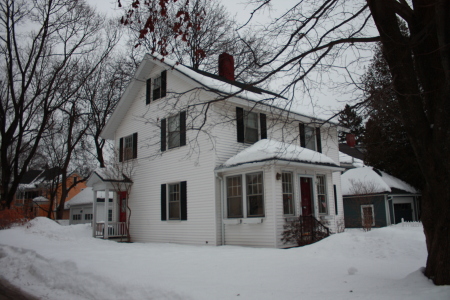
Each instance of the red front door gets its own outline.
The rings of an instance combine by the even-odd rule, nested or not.
[[[119,216],[119,222],[126,222],[126,216],[127,202],[126,204],[127,199],[126,194],[127,196],[127,192],[118,192],[119,198],[120,211]]]
[[[301,200],[302,211],[302,215],[305,216],[309,216],[313,214],[312,205],[312,178],[308,177],[300,177]]]

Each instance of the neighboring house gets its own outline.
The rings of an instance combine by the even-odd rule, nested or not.
[[[16,208],[22,208],[25,215],[29,217],[47,216],[50,209],[53,213],[56,208],[56,200],[52,209],[50,206],[50,199],[53,193],[53,197],[59,201],[61,190],[60,177],[62,172],[60,168],[56,167],[42,170],[30,170],[26,172],[17,190],[13,204]],[[76,184],[69,192],[66,198],[66,202],[74,196],[86,187],[85,182],[79,182],[80,176],[76,173],[72,173],[67,178],[67,183],[68,185],[76,182]],[[68,219],[69,216],[65,214],[62,219]]]
[[[348,170],[341,176],[342,186],[342,191],[344,199],[345,223],[346,228],[355,228],[363,227],[364,222],[369,221],[371,227],[380,227],[400,223],[403,218],[406,221],[418,221],[420,213],[420,193],[413,187],[401,180],[384,172],[378,170],[374,168],[365,166]]]
[[[353,157],[340,151],[339,154],[339,158],[340,166],[346,169],[346,170],[355,168],[359,168],[365,166],[363,160]]]
[[[339,146],[339,153],[340,165],[345,168],[348,169],[365,166],[364,165],[364,152],[360,149],[362,149],[360,146],[352,147],[345,143],[340,143]]]
[[[93,219],[93,191],[92,187],[86,187],[79,193],[65,203],[65,209],[70,211],[69,224],[77,224],[92,223]],[[96,199],[98,209],[96,218],[97,222],[105,222],[105,196],[104,192],[99,192]],[[113,200],[113,193],[112,190],[109,194],[108,217],[108,221],[112,222],[113,208],[112,204]]]
[[[286,100],[274,93],[234,81],[233,58],[225,54],[220,55],[219,76],[192,69],[167,59],[162,61],[147,54],[143,60],[102,133],[102,138],[114,140],[120,162],[133,165],[133,174],[124,174],[133,181],[128,203],[131,210],[130,229],[132,240],[139,242],[168,242],[189,244],[238,245],[281,248],[286,246],[281,241],[283,226],[298,216],[312,216],[325,223],[334,233],[343,223],[343,207],[340,184],[341,169],[339,160],[337,125],[300,114],[277,108]],[[113,180],[102,175],[103,170],[97,170],[88,181],[94,192],[116,190]],[[126,199],[114,193],[113,206],[113,221],[104,226],[114,226],[122,217],[122,207],[126,206]],[[98,235],[101,230],[95,230],[94,235]]]

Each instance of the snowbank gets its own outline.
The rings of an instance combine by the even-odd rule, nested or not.
[[[228,246],[216,247],[150,243],[146,244],[136,243],[128,244],[91,238],[91,227],[84,225],[61,226],[45,218],[37,218],[25,226],[0,231],[0,276],[39,298],[48,299],[213,299],[320,299],[450,299],[450,286],[437,287],[424,277],[421,270],[426,261],[426,250],[423,228],[394,226],[373,230],[367,233],[359,230],[352,230],[332,236],[318,243],[301,248],[283,249],[266,249]]]

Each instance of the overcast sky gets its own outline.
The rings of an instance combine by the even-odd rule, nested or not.
[[[326,85],[320,85],[319,88],[306,95],[295,95],[298,100],[298,105],[300,109],[306,114],[323,118],[327,118],[342,108],[355,95],[345,95],[335,90],[330,90]],[[279,16],[295,2],[287,0],[272,0],[271,7],[259,12],[253,16],[252,24],[263,24],[273,17]],[[228,10],[231,16],[234,16],[239,23],[244,24],[248,19],[255,6],[250,4],[247,4],[248,0],[226,0],[221,2]],[[121,10],[117,8],[117,0],[87,0],[87,2],[96,7],[98,11],[105,13],[110,17],[117,16],[119,19],[122,15]],[[329,81],[328,74],[315,75],[322,78],[319,80]],[[274,90],[276,90],[277,81],[272,84]],[[126,0],[122,0],[123,4],[130,2]]]

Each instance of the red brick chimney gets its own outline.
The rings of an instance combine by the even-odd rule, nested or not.
[[[234,70],[234,60],[233,56],[225,52],[219,55],[219,76],[223,77],[231,81],[235,81]]]

